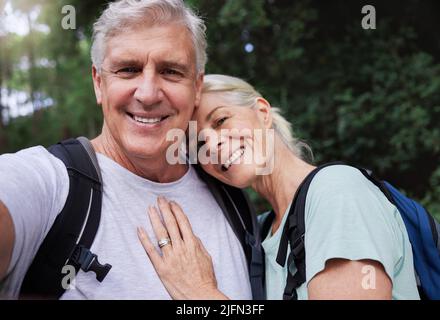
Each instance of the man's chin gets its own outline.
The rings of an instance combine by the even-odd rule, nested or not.
[[[152,148],[139,147],[135,146],[133,147],[128,147],[127,151],[129,158],[150,159],[157,159],[161,157],[165,157],[166,152],[166,148],[164,149],[158,148],[150,149]]]
[[[124,149],[127,154],[126,155],[130,158],[134,157],[144,159],[157,159],[161,157],[165,158],[168,146],[164,141],[160,141],[147,139],[131,139],[125,143]]]

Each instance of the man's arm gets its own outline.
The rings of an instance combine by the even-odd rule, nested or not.
[[[0,200],[0,281],[5,277],[11,260],[15,236],[13,222],[8,210],[4,204]]]
[[[355,261],[343,259],[331,259],[326,262],[325,269],[314,277],[310,282],[308,286],[308,295],[309,299],[323,299],[328,300],[332,299],[341,300],[366,300],[370,299],[379,300],[392,298],[392,283],[385,271],[381,263],[373,260],[363,260]]]

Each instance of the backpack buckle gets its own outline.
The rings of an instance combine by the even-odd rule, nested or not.
[[[293,244],[291,247],[291,251],[294,257],[298,259],[300,259],[302,258],[304,254],[305,242],[305,234],[302,234]]]
[[[298,300],[298,298],[296,290],[292,290],[294,291],[291,293],[284,292],[283,296],[283,300],[291,301],[292,300]]]
[[[97,255],[93,253],[87,248],[81,245],[77,245],[72,255],[71,259],[74,263],[80,267],[80,269],[86,272],[93,271],[96,275],[96,279],[101,283],[112,267],[110,264],[103,265],[99,263]]]

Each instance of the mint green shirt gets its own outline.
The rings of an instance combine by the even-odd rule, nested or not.
[[[371,259],[380,262],[383,266],[393,285],[392,294],[393,299],[419,299],[414,272],[412,251],[404,223],[397,209],[386,198],[377,187],[367,180],[358,169],[341,165],[326,167],[318,172],[312,181],[306,199],[305,216],[306,281],[297,291],[299,301],[308,299],[307,286],[312,278],[324,269],[326,261],[333,258],[341,258],[351,260]],[[262,245],[265,252],[267,299],[282,299],[287,277],[287,266],[283,268],[276,261],[281,234],[287,217],[288,208],[280,226],[272,236],[270,231]],[[296,272],[295,265],[290,265],[290,271]]]

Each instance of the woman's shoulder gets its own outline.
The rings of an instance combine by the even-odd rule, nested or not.
[[[351,192],[357,189],[371,186],[371,182],[365,178],[361,171],[354,167],[346,165],[333,165],[324,168],[319,171],[313,179],[310,185],[310,190],[318,190],[325,189],[326,191],[341,192]]]
[[[326,179],[342,180],[348,178],[355,178],[359,176],[363,176],[361,172],[356,168],[348,165],[340,164],[336,164],[338,165],[331,165],[321,169],[316,175],[315,178]]]
[[[345,165],[336,165],[323,168],[318,172],[312,181],[308,190],[306,203],[310,206],[316,208],[318,204],[322,208],[338,207],[343,208],[362,209],[368,213],[374,208],[378,211],[395,211],[395,207],[390,203],[380,189],[365,177],[359,169]]]

